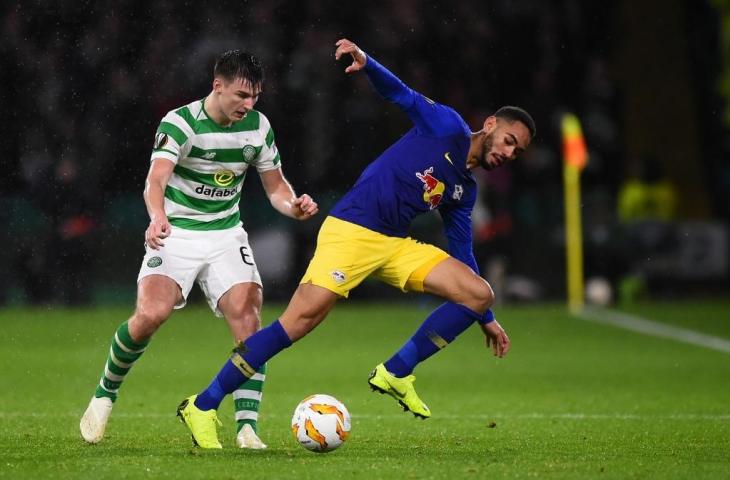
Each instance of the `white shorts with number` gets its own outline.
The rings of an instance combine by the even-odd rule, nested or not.
[[[223,230],[205,231],[196,231],[172,227],[170,236],[163,240],[164,246],[156,251],[145,245],[146,251],[138,278],[138,282],[143,278],[150,275],[163,275],[172,279],[180,286],[183,298],[174,308],[179,309],[183,307],[196,279],[211,308],[217,316],[222,316],[222,312],[218,309],[218,300],[235,284],[252,282],[261,286],[261,280],[245,230],[241,227]]]

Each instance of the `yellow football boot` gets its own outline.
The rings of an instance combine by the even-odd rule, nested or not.
[[[413,385],[415,379],[415,375],[409,375],[403,378],[396,377],[386,370],[383,364],[379,364],[372,372],[368,381],[372,390],[382,393],[387,393],[398,401],[405,411],[410,411],[417,417],[424,419],[429,418],[431,415],[429,408],[418,396]]]
[[[216,410],[212,409],[207,411],[203,411],[197,408],[194,403],[197,395],[193,395],[182,402],[177,409],[177,415],[190,431],[194,445],[207,449],[221,449],[222,447],[218,439],[216,425],[221,425],[216,414]]]

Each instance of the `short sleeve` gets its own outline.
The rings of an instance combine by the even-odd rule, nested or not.
[[[183,157],[189,149],[189,140],[193,133],[192,129],[180,115],[173,111],[164,116],[156,132],[151,157],[151,161],[157,158],[164,158],[177,164],[179,159]]]
[[[280,155],[276,146],[275,137],[274,132],[267,118],[261,113],[261,131],[264,136],[264,139],[262,147],[257,157],[253,162],[258,172],[263,172],[275,169],[281,167],[281,162]]]

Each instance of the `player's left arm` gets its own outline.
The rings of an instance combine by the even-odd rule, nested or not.
[[[400,107],[409,117],[417,128],[427,135],[445,136],[464,131],[464,123],[460,116],[451,108],[433,101],[408,86],[389,70],[367,54],[354,43],[347,39],[340,39],[336,43],[335,59],[339,60],[343,55],[350,55],[353,61],[345,70],[346,74],[363,70],[367,75],[371,83],[377,92],[386,99]]]
[[[304,194],[297,196],[291,185],[284,176],[281,168],[271,169],[260,173],[260,177],[265,191],[273,207],[282,214],[300,220],[305,220],[310,218],[318,212],[318,205],[308,194]]]

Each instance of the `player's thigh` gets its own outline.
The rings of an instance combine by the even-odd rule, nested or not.
[[[424,292],[432,294],[456,303],[462,304],[479,313],[486,311],[494,300],[494,294],[488,282],[479,276],[464,263],[452,257],[448,257],[434,266],[425,277],[423,284]]]
[[[209,255],[206,264],[200,271],[197,278],[198,283],[206,298],[210,307],[217,316],[224,316],[225,314],[220,307],[220,301],[232,288],[237,298],[248,299],[256,297],[256,286],[260,292],[262,284],[253,251],[248,241],[248,235],[241,227],[228,230],[214,233],[210,243]],[[245,305],[228,305],[230,315],[236,315],[245,311]],[[238,287],[242,284],[254,284],[255,286]],[[261,301],[257,301],[259,311]]]
[[[327,217],[323,223],[317,238],[317,244],[314,255],[299,284],[313,284],[331,291],[341,297],[347,297],[350,291],[356,287],[366,278],[386,261],[390,253],[390,237],[381,234],[357,225],[332,217]]]
[[[225,318],[235,342],[238,343],[244,340],[254,333],[260,328],[261,318],[261,309],[263,301],[263,295],[261,286],[252,282],[234,284],[218,301],[218,308],[223,314]]]
[[[403,291],[424,292],[423,283],[426,276],[437,264],[450,257],[447,253],[435,246],[417,241],[409,237],[393,239],[393,243],[389,258],[372,276]]]
[[[177,298],[173,308],[180,308],[184,307],[188,295],[194,284],[197,275],[206,258],[204,249],[206,241],[200,236],[200,232],[195,232],[173,227],[170,236],[166,238],[164,246],[156,250],[146,246],[146,253],[143,259],[138,276],[138,285],[145,283],[157,283],[156,280],[147,281],[147,277],[165,277],[173,281],[179,288],[180,294]],[[138,294],[138,300],[142,297]]]

